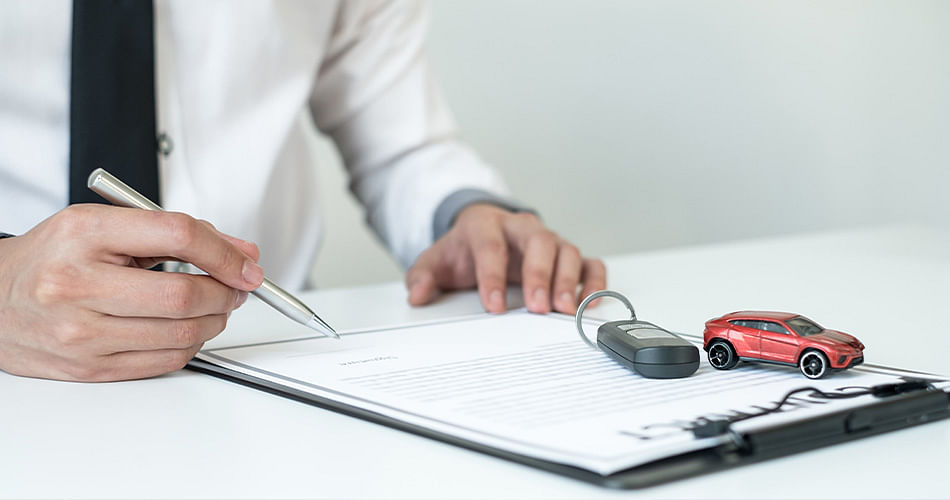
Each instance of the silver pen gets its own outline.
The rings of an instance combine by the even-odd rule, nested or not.
[[[252,292],[257,297],[289,318],[329,337],[340,339],[339,334],[301,301],[265,277],[260,287]],[[98,194],[116,205],[155,211],[164,211],[161,207],[133,189],[102,168],[97,168],[88,178],[88,187]]]

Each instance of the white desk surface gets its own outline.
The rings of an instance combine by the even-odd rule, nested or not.
[[[628,497],[677,498],[844,497],[848,498],[945,497],[950,420],[634,492],[612,491],[275,396],[193,372],[185,371],[149,380],[102,384],[77,384],[20,378],[0,373],[0,498],[271,497],[390,498],[572,498]],[[868,362],[950,374],[950,330],[945,313],[950,295],[950,235],[925,227],[864,230],[759,240],[607,258],[610,287],[628,294],[641,317],[678,331],[701,333],[705,319],[738,309],[779,309],[803,313],[827,326],[856,334],[866,345]],[[475,293],[454,294],[427,308],[409,309],[401,283],[321,291],[303,295],[337,329],[352,329],[480,311]],[[235,314],[216,346],[254,339],[309,334],[254,300]],[[606,303],[590,314],[610,318],[623,313],[622,307]]]

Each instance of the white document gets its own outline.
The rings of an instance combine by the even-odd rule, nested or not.
[[[699,370],[688,378],[664,380],[643,378],[583,343],[575,330],[572,316],[532,314],[521,310],[499,315],[480,315],[430,323],[343,334],[343,342],[319,337],[206,350],[197,358],[250,376],[480,444],[552,462],[574,466],[605,475],[663,458],[719,444],[727,437],[696,439],[690,429],[697,418],[753,413],[773,406],[790,390],[809,386],[840,393],[897,381],[905,372],[863,367],[835,373],[819,380],[808,380],[794,368],[747,363],[727,372],[710,368],[703,355]],[[782,407],[784,411],[734,424],[739,431],[875,402],[873,396],[828,400],[800,393]],[[588,322],[589,334],[594,335],[597,323]]]

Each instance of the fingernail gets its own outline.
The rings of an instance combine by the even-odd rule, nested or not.
[[[573,295],[569,292],[562,292],[559,297],[561,304],[566,306],[570,305],[574,305],[573,303],[574,299]]]
[[[243,291],[239,291],[238,296],[237,296],[234,308],[236,309],[242,306],[246,301],[248,297],[248,293]]]
[[[421,302],[422,298],[420,295],[421,291],[421,287],[416,284],[412,284],[409,291],[410,302],[414,304]]]
[[[258,286],[262,283],[263,277],[263,271],[260,266],[252,261],[249,260],[245,262],[242,272],[243,279],[249,284],[256,286]]]
[[[544,288],[539,288],[534,291],[533,296],[533,300],[535,307],[541,309],[545,309],[548,305],[548,299],[547,292]]]
[[[490,293],[489,300],[489,304],[492,310],[496,311],[500,311],[504,310],[505,306],[503,294],[500,290],[495,290]]]

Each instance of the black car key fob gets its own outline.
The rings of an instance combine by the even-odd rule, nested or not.
[[[648,322],[636,320],[622,320],[604,323],[598,328],[597,343],[601,350],[622,365],[635,371],[647,378],[677,378],[686,377],[694,373],[698,368],[700,360],[699,351],[695,345],[658,326]]]
[[[689,376],[697,370],[699,365],[699,349],[692,343],[652,323],[638,320],[634,310],[628,299],[620,293],[608,290],[601,290],[593,293],[582,301],[575,316],[576,328],[581,337],[587,344],[600,350],[622,365],[648,378],[680,378]],[[631,319],[604,323],[599,326],[596,345],[590,341],[583,331],[582,316],[584,310],[591,301],[601,296],[608,296],[621,300],[631,312]]]

